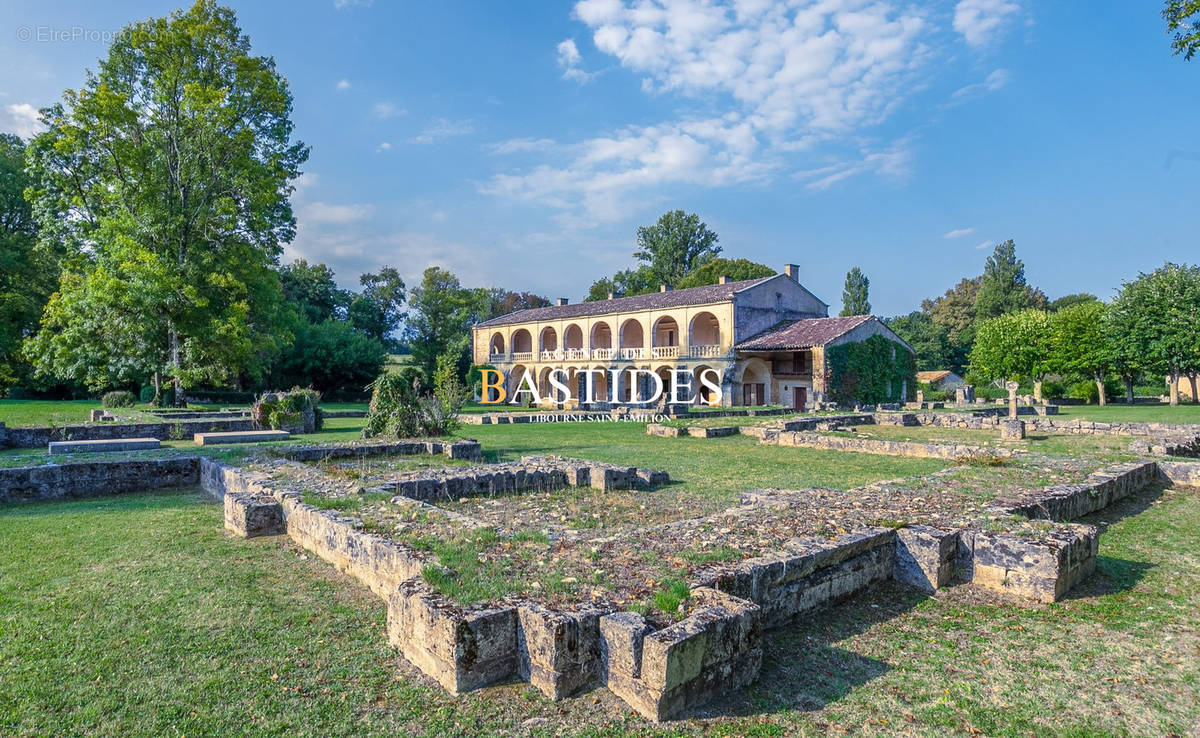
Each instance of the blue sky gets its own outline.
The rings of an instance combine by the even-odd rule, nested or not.
[[[1053,297],[1082,290],[1108,297],[1121,280],[1170,260],[1196,262],[1195,217],[1200,189],[1200,64],[1172,56],[1157,2],[1036,3],[1031,0],[966,0],[912,5],[888,0],[806,2],[651,0],[495,3],[317,0],[313,2],[231,2],[257,53],[274,56],[294,91],[296,132],[313,150],[294,198],[300,233],[287,254],[327,262],[349,286],[359,273],[392,263],[413,283],[431,263],[449,267],[468,285],[496,285],[578,300],[595,278],[632,265],[635,228],[674,207],[696,212],[719,234],[726,255],[770,264],[799,263],[802,281],[837,310],[846,269],[859,264],[870,278],[875,313],[904,313],[981,268],[993,242],[1013,237],[1031,282]],[[171,2],[0,2],[0,129],[29,135],[33,110],[53,102],[105,53],[105,36],[130,21],[171,11]]]

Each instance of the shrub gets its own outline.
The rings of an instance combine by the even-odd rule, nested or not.
[[[316,430],[323,421],[323,417],[318,406],[322,395],[314,389],[302,389],[297,387],[287,392],[268,392],[260,396],[251,407],[251,415],[256,424],[276,430],[288,426],[300,425]]]
[[[441,357],[438,361],[433,395],[422,393],[417,378],[411,380],[404,374],[392,375],[382,374],[371,385],[372,393],[363,434],[365,438],[381,436],[400,438],[445,435],[459,426],[457,416],[466,400],[467,392],[459,380],[453,357]]]
[[[153,386],[148,385],[141,387],[139,394],[139,402],[142,404],[149,404],[153,402],[155,395],[155,390]]]
[[[103,408],[119,408],[132,407],[136,401],[135,397],[132,392],[124,390],[119,390],[106,393],[102,396],[101,400]]]

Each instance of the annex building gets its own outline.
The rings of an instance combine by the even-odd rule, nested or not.
[[[631,371],[648,368],[667,382],[672,369],[686,369],[692,377],[697,402],[712,402],[711,393],[698,379],[707,368],[720,377],[721,405],[783,404],[801,410],[826,401],[826,349],[832,345],[863,340],[879,333],[907,348],[906,344],[874,316],[828,317],[828,306],[799,283],[797,266],[788,264],[782,273],[760,279],[733,281],[722,277],[718,284],[675,290],[663,286],[658,293],[574,304],[560,298],[556,305],[513,312],[473,326],[473,362],[494,367],[506,373],[510,397],[527,368],[538,379],[540,395],[548,396],[550,371],[588,369],[604,370],[594,381],[589,406],[604,408],[612,397],[627,403],[635,391],[645,398],[650,380]],[[581,377],[572,388],[575,397],[588,397]],[[608,386],[616,369],[616,388]]]

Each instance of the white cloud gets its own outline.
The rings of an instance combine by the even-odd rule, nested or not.
[[[955,5],[953,24],[954,30],[961,34],[970,46],[981,47],[998,40],[1011,20],[1020,10],[1018,3],[1012,0],[961,0]]]
[[[4,119],[0,124],[0,131],[11,133],[26,139],[30,138],[39,133],[43,130],[38,110],[28,103],[7,104],[4,109],[5,114]]]
[[[582,58],[573,39],[566,39],[556,46],[558,66],[563,70],[563,78],[583,83],[588,82],[595,75],[578,68]]]
[[[596,221],[616,220],[628,215],[628,202],[639,203],[637,193],[670,185],[714,187],[769,179],[825,143],[863,138],[859,132],[885,120],[906,94],[923,82],[918,73],[931,55],[924,38],[931,30],[920,9],[883,0],[825,0],[804,6],[755,0],[582,0],[575,5],[575,16],[591,30],[594,46],[643,78],[642,89],[654,95],[676,95],[696,110],[678,120],[626,127],[570,145],[546,148],[551,161],[527,171],[496,175],[481,188],[484,193],[527,199]],[[845,160],[799,174],[811,189],[820,189],[863,172],[903,177],[912,158],[905,140],[890,144],[854,145]],[[577,70],[582,57],[572,39],[558,44],[558,64],[566,71]]]
[[[376,150],[376,153],[381,153],[389,151],[392,149],[392,143],[385,141],[379,144]]]
[[[374,210],[373,206],[366,204],[332,204],[320,201],[306,201],[298,204],[296,210],[297,223],[302,225],[335,224],[341,225],[361,222],[369,218]]]
[[[390,102],[378,102],[372,108],[372,114],[379,119],[388,119],[405,115],[407,111],[402,109]]]
[[[373,0],[334,0],[334,7],[339,10],[354,7],[368,7],[373,4]]]
[[[943,235],[943,239],[955,239],[967,236],[975,233],[976,229],[972,226],[967,228],[955,229],[948,232]]]
[[[1011,75],[1008,69],[996,69],[987,76],[983,81],[967,85],[958,89],[952,94],[952,98],[957,99],[967,98],[978,93],[995,91],[1003,88],[1010,82]]]
[[[555,145],[555,141],[548,138],[533,138],[528,137],[511,139],[491,144],[486,147],[491,153],[500,155],[550,150]]]
[[[427,127],[417,135],[408,139],[409,144],[430,144],[445,138],[470,134],[474,132],[474,127],[471,121],[467,120],[461,121],[452,121],[445,119],[439,119]]]
[[[352,85],[348,79],[342,79],[339,80],[336,84],[336,90],[340,91],[344,91],[350,89]]]
[[[986,240],[973,247],[977,250],[983,250],[991,247],[996,243],[992,240]]]

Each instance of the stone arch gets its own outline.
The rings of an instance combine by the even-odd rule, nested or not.
[[[576,324],[570,324],[564,329],[563,336],[563,349],[580,349],[584,348],[582,328]]]
[[[539,333],[539,351],[553,351],[558,349],[558,340],[557,331],[551,326],[547,326]]]
[[[528,330],[522,328],[513,333],[511,337],[511,345],[513,353],[529,353],[533,351],[532,337]]]
[[[607,367],[601,366],[595,366],[590,368],[600,372],[593,375],[593,379],[592,396],[586,400],[593,403],[606,403],[610,401],[609,392],[609,371]]]
[[[621,324],[619,340],[620,342],[620,348],[641,348],[645,346],[644,330],[641,322],[633,318],[629,318]]]
[[[608,323],[602,321],[594,324],[591,330],[590,349],[609,349],[614,347],[613,342],[612,331]]]
[[[489,350],[491,355],[501,355],[505,353],[505,339],[504,334],[498,331],[493,333],[490,340],[490,348]]]
[[[511,402],[515,393],[520,386],[520,382],[526,370],[525,366],[521,364],[515,364],[509,371],[506,383],[506,387],[507,393],[506,398],[506,402]]]
[[[680,337],[678,324],[674,318],[670,316],[665,316],[660,318],[655,322],[652,334],[652,345],[656,347],[661,346],[678,346]]]
[[[713,313],[705,311],[697,314],[692,318],[689,328],[689,346],[719,346],[721,342],[720,326],[719,321]]]
[[[716,383],[720,386],[720,371],[706,364],[702,364],[695,367],[692,372],[692,385],[691,392],[694,397],[694,404],[703,405],[710,404],[709,400],[716,401],[715,393],[710,389],[701,383],[700,378],[703,372],[711,370],[716,374]]]
[[[737,397],[733,398],[735,404],[750,405],[771,404],[771,373],[770,366],[761,358],[755,357],[746,361],[742,367],[736,387]]]

